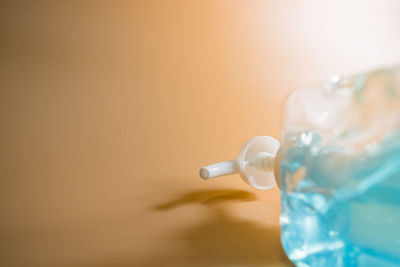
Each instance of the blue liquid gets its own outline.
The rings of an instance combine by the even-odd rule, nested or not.
[[[282,194],[281,236],[283,246],[289,258],[298,266],[302,267],[309,266],[338,267],[342,266],[385,267],[400,266],[400,133],[393,134],[380,144],[355,156],[344,148],[334,147],[328,147],[321,144],[320,137],[316,133],[304,131],[300,133],[285,135],[282,150],[281,170],[282,182],[281,190]]]

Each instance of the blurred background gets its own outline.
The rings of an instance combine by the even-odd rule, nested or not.
[[[290,91],[323,81],[333,74],[351,74],[400,62],[400,2],[395,0],[284,1],[258,0],[144,1],[2,1],[0,9],[0,146],[0,208],[0,266],[91,266],[95,267],[162,266],[290,266],[283,253],[279,239],[279,190],[258,191],[243,183],[238,175],[205,182],[199,178],[198,169],[204,165],[234,158],[242,144],[253,135],[270,135],[279,138],[282,103]]]

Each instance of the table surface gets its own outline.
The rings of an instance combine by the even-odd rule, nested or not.
[[[1,63],[0,115],[2,148],[1,159],[1,202],[2,219],[0,223],[1,266],[91,266],[95,267],[162,266],[290,266],[280,245],[279,232],[280,195],[278,189],[259,191],[243,183],[237,174],[205,182],[199,178],[198,169],[207,164],[234,158],[242,144],[253,135],[271,135],[279,139],[282,104],[289,91],[325,80],[332,74],[350,74],[400,62],[400,36],[398,30],[400,23],[400,5],[398,1],[271,1],[208,0],[202,1],[183,1],[43,1],[32,3],[13,2],[3,3],[0,11]]]

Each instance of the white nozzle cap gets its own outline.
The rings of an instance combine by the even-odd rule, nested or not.
[[[276,185],[274,174],[274,163],[276,154],[279,150],[280,144],[276,139],[268,136],[258,136],[251,139],[243,145],[238,156],[238,159],[218,163],[204,167],[200,169],[200,176],[204,179],[210,179],[216,177],[239,173],[243,180],[247,183],[256,188],[266,190]]]

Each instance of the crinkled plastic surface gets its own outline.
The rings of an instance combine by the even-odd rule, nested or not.
[[[341,79],[336,77],[318,88],[296,91],[287,99],[281,143],[282,204],[281,227],[282,243],[289,258],[299,266],[400,266],[400,192],[400,68],[392,68]]]

